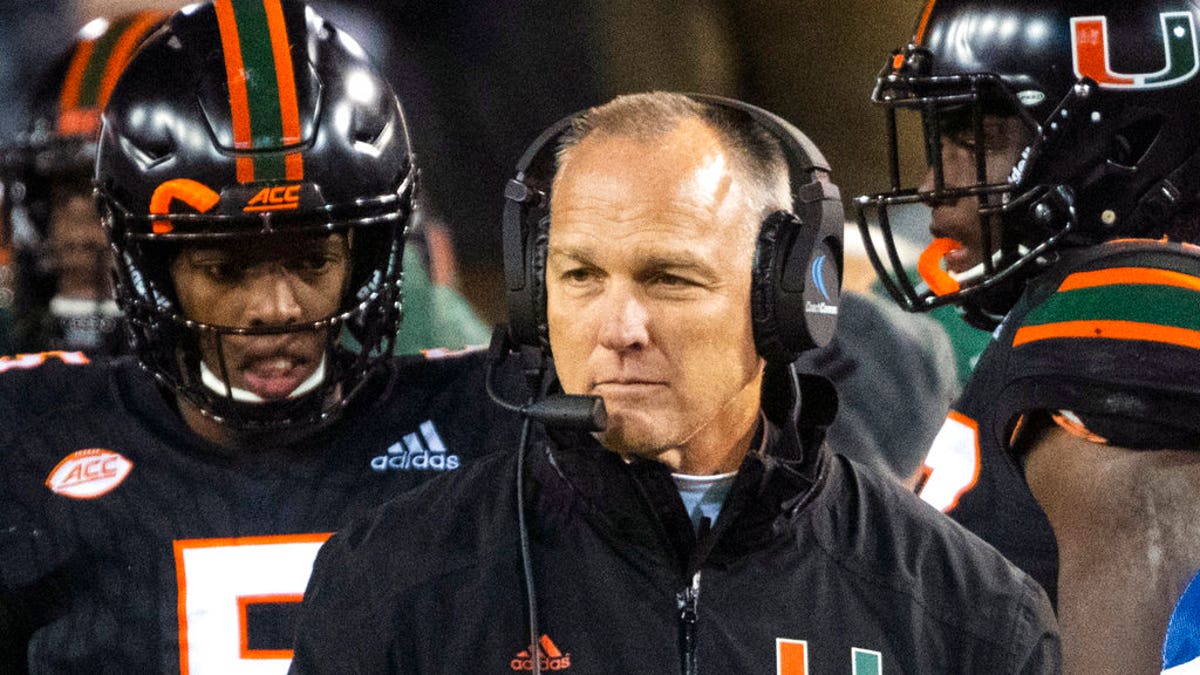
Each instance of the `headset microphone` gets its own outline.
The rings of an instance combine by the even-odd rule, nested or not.
[[[489,357],[485,375],[486,390],[490,398],[500,407],[517,413],[523,417],[537,421],[550,428],[584,431],[603,431],[607,422],[607,416],[602,397],[597,396],[560,394],[552,395],[520,405],[502,399],[494,390],[493,373],[495,365],[500,364],[515,347],[505,326],[496,326],[489,348]],[[534,391],[541,387],[534,386]]]
[[[524,418],[518,450],[515,491],[518,515],[519,545],[527,604],[528,624],[532,658],[531,675],[540,675],[541,669],[537,646],[539,638],[536,590],[525,504],[525,458],[529,445],[530,422],[535,419],[547,427],[583,431],[602,431],[608,422],[603,399],[597,396],[559,394],[537,399],[536,394],[542,390],[542,382],[545,371],[545,359],[544,352],[539,367],[526,372],[532,393],[530,402],[523,405],[517,405],[503,399],[494,391],[493,368],[519,347],[512,340],[507,327],[501,325],[495,327],[489,347],[489,356],[485,372],[485,385],[488,396],[500,407],[517,413]]]

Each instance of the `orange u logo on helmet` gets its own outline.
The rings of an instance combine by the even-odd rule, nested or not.
[[[1148,89],[1174,86],[1190,79],[1200,70],[1200,53],[1197,42],[1196,29],[1191,11],[1161,12],[1159,16],[1165,55],[1165,66],[1157,72],[1132,74],[1114,72],[1111,68],[1107,18],[1103,16],[1084,16],[1071,18],[1072,57],[1076,77],[1090,77],[1102,87],[1117,89]]]
[[[180,178],[166,181],[156,188],[151,198],[149,208],[152,215],[165,215],[170,213],[172,201],[176,199],[183,202],[200,213],[205,213],[218,203],[220,199],[219,194],[203,184],[190,179]],[[152,221],[152,233],[157,234],[167,234],[172,232],[175,226],[169,221],[164,219]]]

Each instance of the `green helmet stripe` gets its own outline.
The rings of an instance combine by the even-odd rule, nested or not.
[[[103,76],[114,49],[122,36],[138,17],[134,15],[128,15],[113,22],[107,31],[96,40],[92,56],[89,61],[82,78],[78,103],[79,107],[95,106],[99,104],[99,97]]]
[[[244,69],[250,117],[252,149],[279,149],[283,144],[282,117],[275,62],[264,3],[260,0],[232,3],[238,26],[238,34]],[[255,168],[255,179],[259,181],[268,180],[280,180],[284,178],[283,158],[256,157]]]

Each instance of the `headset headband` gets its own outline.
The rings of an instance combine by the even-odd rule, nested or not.
[[[833,336],[842,274],[842,235],[844,216],[838,188],[829,179],[830,166],[821,152],[807,136],[781,117],[745,102],[706,94],[684,94],[696,102],[747,114],[751,120],[779,142],[789,171],[792,212],[776,212],[763,221],[753,265],[755,269],[752,308],[756,346],[761,356],[771,361],[791,361],[802,351],[826,344]],[[545,319],[544,261],[548,229],[549,197],[559,142],[582,112],[563,117],[540,134],[522,155],[517,164],[516,176],[506,184],[502,239],[506,292],[509,303],[510,333],[516,343],[549,349]]]

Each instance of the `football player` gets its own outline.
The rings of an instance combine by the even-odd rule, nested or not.
[[[111,288],[111,258],[92,195],[92,174],[102,110],[122,70],[139,45],[166,17],[162,12],[146,11],[111,19],[98,18],[83,26],[66,52],[51,66],[35,91],[29,128],[6,150],[5,193],[13,198],[5,201],[5,219],[15,247],[14,339],[5,351],[30,352],[49,350],[85,351],[91,356],[124,352],[125,342]]]
[[[91,356],[125,353],[128,349],[111,286],[111,258],[92,196],[92,172],[100,126],[100,114],[120,73],[139,43],[164,21],[166,14],[149,10],[112,19],[97,18],[80,30],[71,46],[48,71],[36,92],[29,129],[4,151],[5,194],[14,196],[4,204],[6,229],[15,243],[15,304],[11,343],[0,344],[0,353],[23,353],[51,350],[82,351]],[[441,277],[453,275],[453,258],[423,253],[440,241],[436,224],[422,223],[415,217],[404,256],[408,320],[402,324],[394,348],[395,353],[413,353],[426,349],[487,342],[487,328],[477,319],[466,300]],[[352,333],[342,336],[351,343]]]
[[[348,519],[426,478],[455,469],[490,449],[516,446],[516,422],[486,399],[482,352],[393,358],[391,348],[401,316],[401,265],[416,176],[404,116],[394,93],[353,38],[294,0],[218,0],[181,9],[145,41],[112,91],[103,119],[95,178],[102,217],[116,255],[116,297],[128,324],[135,356],[91,363],[80,353],[59,352],[0,359],[0,636],[0,672],[240,673],[286,671],[291,654],[291,615],[302,596],[318,546]],[[520,399],[524,385],[501,367],[494,382],[508,398]],[[353,333],[356,349],[341,347],[342,331]]]
[[[1200,256],[1196,247],[1200,192],[1200,76],[1200,10],[1191,0],[1115,1],[930,0],[919,14],[913,40],[887,60],[872,97],[888,110],[893,181],[890,190],[859,198],[861,231],[876,219],[884,236],[872,241],[871,256],[893,297],[911,311],[956,304],[970,323],[995,329],[991,343],[926,458],[920,494],[995,545],[1057,595],[1067,669],[1077,672],[1151,672],[1157,667],[1172,606],[1200,564],[1200,539],[1193,533],[1200,506],[1191,487],[1200,476],[1200,377]],[[892,236],[896,211],[923,204],[931,209],[930,242],[910,279]],[[905,129],[924,131],[924,178],[910,181],[900,139]]]

